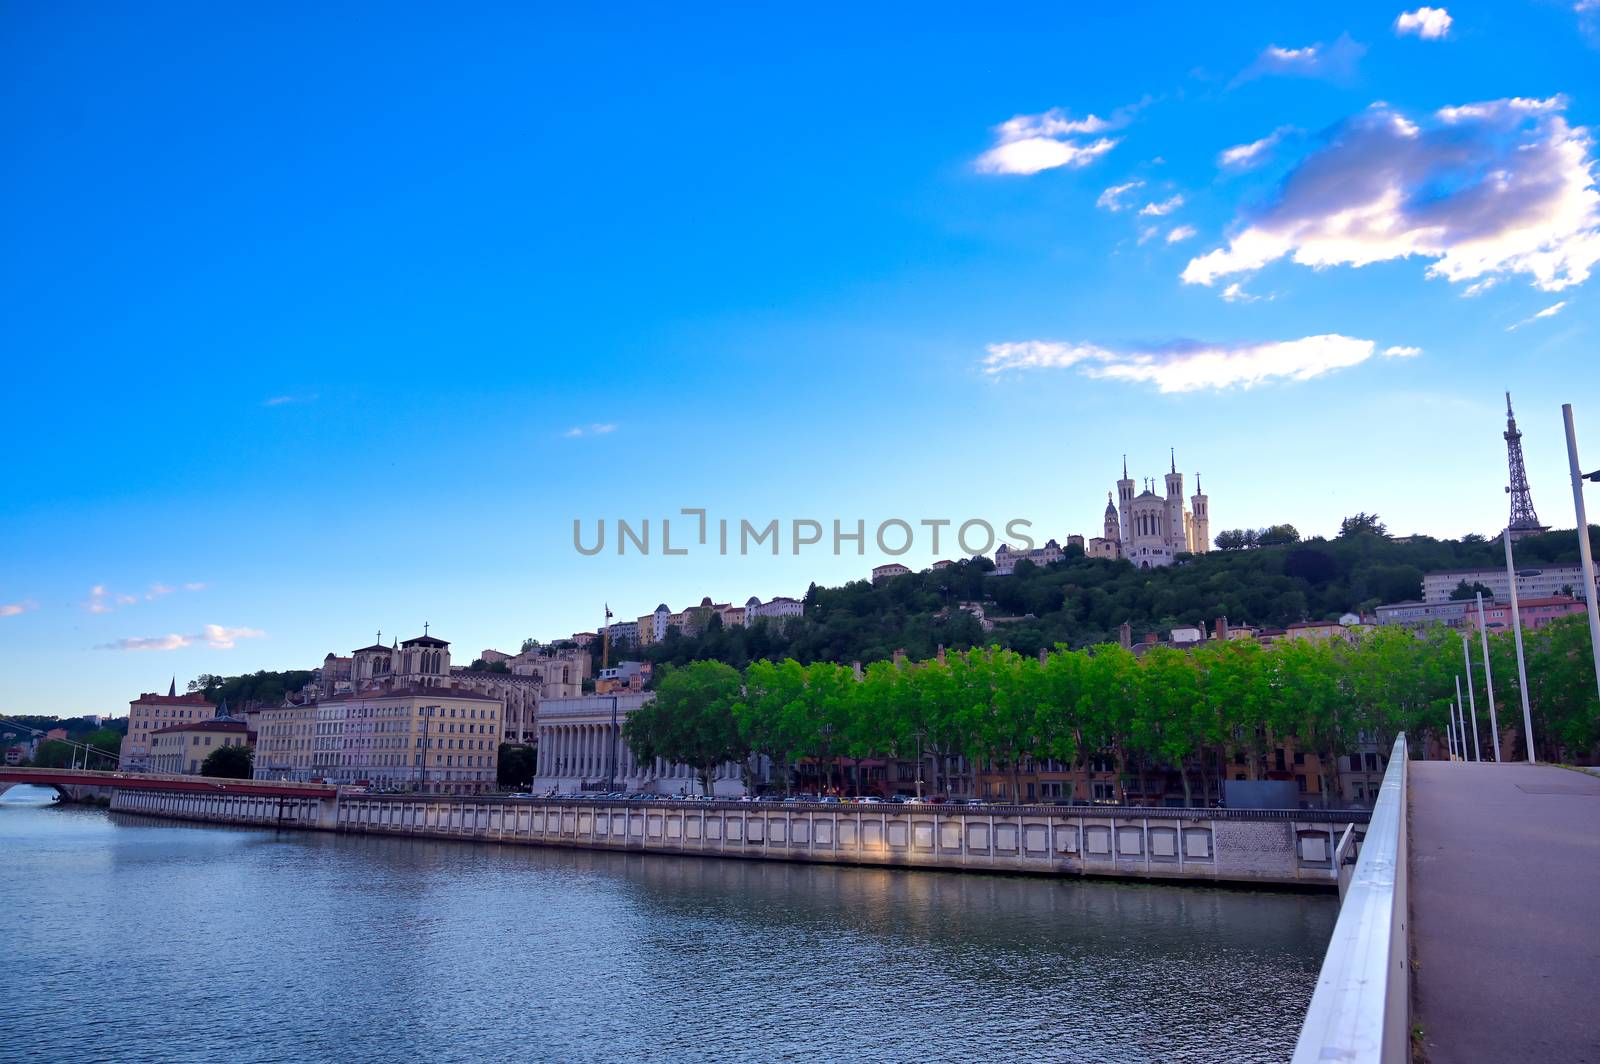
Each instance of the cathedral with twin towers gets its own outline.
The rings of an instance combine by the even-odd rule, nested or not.
[[[1175,449],[1170,456],[1170,471],[1164,478],[1165,495],[1155,492],[1156,478],[1145,478],[1142,492],[1135,494],[1135,481],[1129,477],[1125,455],[1122,479],[1116,483],[1115,502],[1109,494],[1104,517],[1104,535],[1090,539],[1087,550],[1088,556],[1126,560],[1143,569],[1171,565],[1180,553],[1207,553],[1210,548],[1208,497],[1202,491],[1197,472],[1195,491],[1185,506],[1183,475],[1176,470]]]

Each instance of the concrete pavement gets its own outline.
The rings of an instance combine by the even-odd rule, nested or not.
[[[1519,764],[1416,762],[1410,766],[1409,882],[1414,969],[1413,1022],[1422,1024],[1425,1057],[1432,1064],[1471,1062],[1600,1062],[1600,778],[1560,768]]]

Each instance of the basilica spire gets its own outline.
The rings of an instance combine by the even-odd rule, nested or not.
[[[1175,448],[1168,449],[1171,463],[1170,468],[1170,472],[1174,474],[1176,473],[1175,457]]]

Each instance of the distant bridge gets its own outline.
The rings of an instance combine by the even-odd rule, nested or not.
[[[337,788],[332,785],[289,781],[251,780],[185,775],[99,771],[81,769],[0,767],[0,794],[18,784],[54,787],[59,790],[67,787],[97,787],[111,790],[181,792],[209,795],[237,795],[329,799],[336,795]]]

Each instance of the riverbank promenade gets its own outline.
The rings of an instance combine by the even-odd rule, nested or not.
[[[1414,972],[1413,1023],[1421,1026],[1425,1058],[1432,1064],[1487,1061],[1600,1062],[1600,1025],[1593,996],[1600,979],[1600,778],[1562,768],[1534,765],[1422,761],[1412,763],[1410,791],[1410,900]]]

